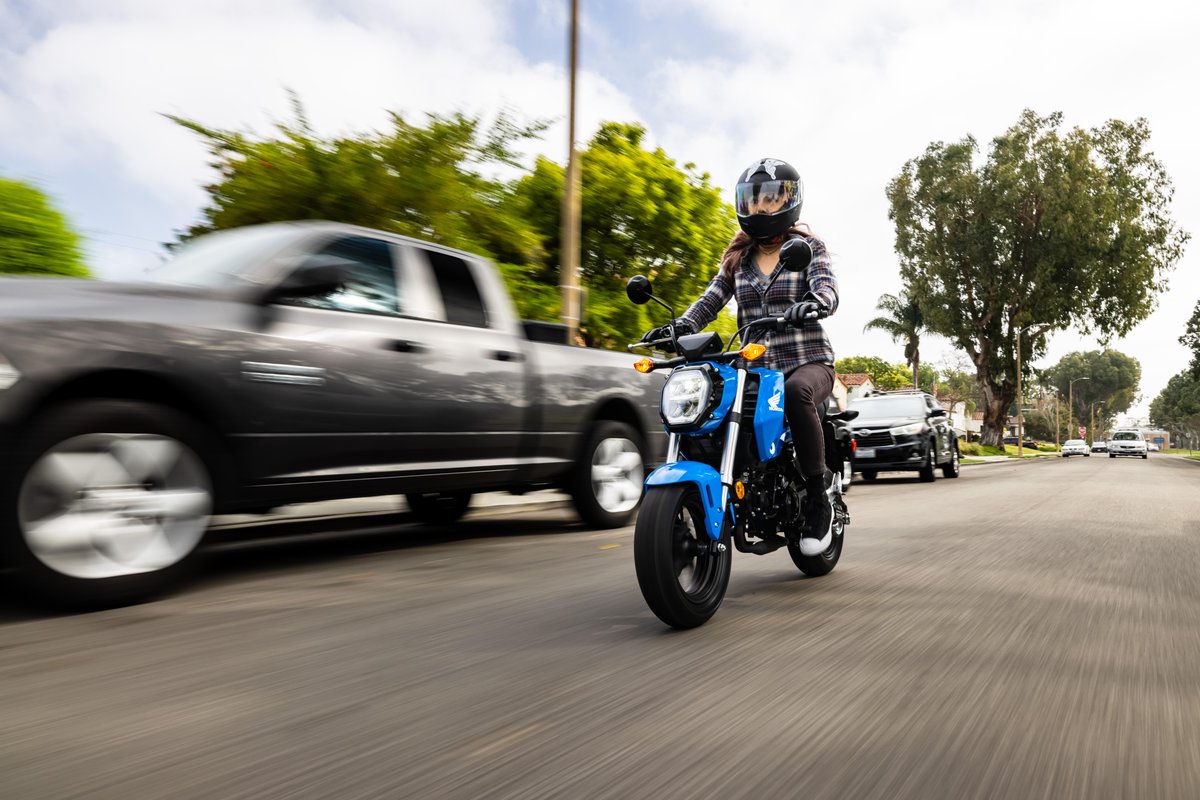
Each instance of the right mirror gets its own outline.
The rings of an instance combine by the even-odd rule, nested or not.
[[[811,262],[813,255],[811,247],[804,238],[793,238],[786,242],[781,248],[779,257],[781,265],[787,270],[793,272],[800,272],[807,268]]]

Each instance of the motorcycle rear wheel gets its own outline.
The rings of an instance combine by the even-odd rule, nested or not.
[[[646,493],[635,527],[634,548],[635,570],[643,596],[653,613],[666,624],[679,629],[695,628],[710,619],[722,602],[729,582],[732,554],[724,534],[720,543],[712,542],[705,531],[703,503],[695,484],[652,487]]]
[[[826,575],[832,571],[840,559],[843,547],[845,526],[843,520],[835,514],[832,523],[832,540],[830,546],[822,553],[811,556],[806,556],[801,553],[798,545],[789,541],[788,548],[789,553],[795,565],[801,572],[810,577],[818,577]]]

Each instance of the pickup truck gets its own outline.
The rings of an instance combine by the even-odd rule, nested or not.
[[[665,456],[666,438],[657,410],[663,377],[638,375],[628,355],[545,341],[547,325],[522,325],[493,264],[471,254],[380,231],[329,222],[295,222],[253,226],[197,237],[140,281],[123,283],[56,278],[9,278],[0,283],[0,556],[33,596],[89,605],[117,604],[148,596],[176,583],[190,564],[214,514],[264,512],[284,504],[379,495],[405,495],[413,518],[427,524],[451,524],[466,511],[473,493],[558,487],[570,493],[580,517],[593,528],[625,525],[638,507],[644,474]]]

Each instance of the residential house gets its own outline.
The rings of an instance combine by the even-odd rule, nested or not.
[[[875,387],[869,375],[864,373],[851,373],[849,374],[841,374],[837,376],[847,388],[847,402],[851,401],[869,393],[875,391]]]

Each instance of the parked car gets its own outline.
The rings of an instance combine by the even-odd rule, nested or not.
[[[1095,453],[1106,452],[1108,451],[1108,443],[1104,440],[1095,440],[1091,446],[1091,451]]]
[[[1018,442],[1018,437],[1014,436],[1005,436],[1002,441],[1006,445],[1017,446]],[[1023,449],[1038,449],[1038,443],[1032,440],[1025,439],[1023,443]]]
[[[957,478],[960,468],[958,442],[945,411],[929,393],[915,391],[875,392],[849,402],[848,408],[858,412],[858,417],[848,424],[856,444],[852,467],[868,482],[875,480],[880,471],[918,471],[921,481],[932,482],[936,479],[935,470],[940,468],[946,478]]]
[[[664,458],[666,442],[658,412],[662,375],[638,375],[628,355],[530,340],[493,265],[474,255],[379,231],[325,221],[255,226],[198,237],[140,283],[25,278],[0,281],[0,461],[7,469],[0,504],[0,552],[28,590],[46,597],[99,604],[130,601],[171,585],[191,562],[212,514],[264,511],[288,503],[404,493],[417,521],[446,525],[464,514],[473,492],[561,487],[571,493],[577,512],[592,527],[612,527],[628,522],[638,506],[645,471]]]
[[[1115,458],[1119,456],[1139,456],[1144,459],[1148,457],[1148,451],[1147,444],[1139,431],[1134,429],[1115,430],[1109,442],[1109,458]]]
[[[1091,450],[1085,440],[1079,439],[1072,439],[1063,443],[1061,451],[1062,458],[1066,458],[1073,455],[1081,455],[1089,458]]]
[[[1149,441],[1147,443],[1147,450],[1150,452],[1159,452],[1161,449],[1159,444],[1155,442]]]

